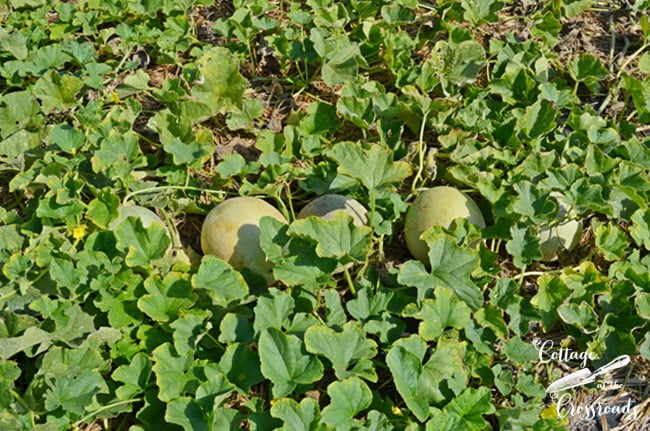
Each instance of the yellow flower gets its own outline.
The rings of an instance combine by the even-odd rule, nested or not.
[[[86,235],[87,231],[87,226],[85,225],[81,225],[76,227],[73,229],[73,238],[77,239],[81,239],[82,238]]]
[[[540,417],[543,419],[554,418],[558,416],[557,414],[556,405],[555,403],[554,403],[542,410],[541,414],[540,412]]]
[[[112,91],[111,94],[111,98],[114,103],[120,103],[120,99],[118,95],[115,91]]]

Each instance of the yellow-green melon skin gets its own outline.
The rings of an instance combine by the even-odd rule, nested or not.
[[[201,245],[204,255],[212,255],[220,258],[239,270],[246,268],[262,276],[269,282],[273,281],[272,266],[266,259],[265,255],[260,246],[260,221],[262,217],[269,216],[284,223],[287,222],[283,215],[274,207],[261,199],[250,197],[238,197],[224,200],[209,212],[203,224],[201,234]]]
[[[455,218],[464,218],[481,228],[485,228],[485,221],[479,208],[471,198],[457,189],[449,186],[438,186],[422,192],[415,200],[407,212],[405,224],[405,236],[408,249],[414,257],[428,265],[428,246],[420,237],[422,233],[433,226],[440,226],[448,229]]]
[[[559,253],[563,250],[571,251],[578,243],[583,233],[583,225],[581,220],[571,219],[568,209],[562,202],[562,195],[557,192],[552,192],[550,196],[557,200],[559,205],[558,217],[562,222],[555,226],[548,227],[541,230],[539,234],[540,244],[540,248],[542,252],[542,261],[549,262],[557,259]]]
[[[308,204],[301,210],[297,216],[298,220],[310,216],[316,216],[329,221],[333,220],[336,214],[341,211],[345,212],[352,217],[355,225],[360,226],[366,225],[368,221],[367,216],[367,209],[361,203],[354,199],[342,195],[334,194],[326,194],[315,199]]]
[[[540,248],[542,252],[542,261],[550,262],[556,260],[560,252],[564,249],[570,251],[578,244],[583,232],[582,222],[575,220],[570,220],[568,222],[544,229],[540,233]]]
[[[141,220],[143,227],[147,228],[153,223],[157,223],[167,230],[165,223],[152,211],[144,207],[136,205],[125,205],[118,208],[118,217],[113,220],[109,225],[109,230],[115,230],[122,221],[129,217],[136,217]]]

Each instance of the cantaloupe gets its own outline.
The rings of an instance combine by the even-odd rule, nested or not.
[[[260,221],[262,217],[269,216],[284,223],[287,222],[283,215],[273,206],[261,199],[252,197],[238,197],[228,199],[220,203],[208,213],[201,230],[201,245],[204,255],[213,255],[226,261],[238,270],[246,268],[262,276],[269,282],[273,280],[271,263],[267,261],[266,257],[260,246]]]
[[[465,218],[471,223],[475,224],[481,228],[485,228],[485,221],[477,204],[468,196],[455,188],[447,186],[438,186],[422,192],[415,200],[407,212],[405,224],[405,235],[407,246],[413,256],[428,265],[428,246],[420,237],[422,233],[433,226],[450,227],[455,218]]]
[[[298,220],[310,216],[317,216],[329,221],[334,219],[336,213],[343,211],[352,217],[355,225],[360,226],[366,225],[368,221],[367,214],[367,210],[361,203],[354,199],[342,195],[334,194],[326,194],[315,199],[309,203],[301,210],[297,216]]]
[[[541,230],[539,234],[540,246],[542,253],[542,261],[553,261],[557,259],[560,252],[564,250],[569,251],[573,250],[580,240],[583,232],[583,226],[581,220],[572,219],[568,213],[568,209],[561,201],[562,195],[554,191],[551,196],[558,200],[559,204],[558,218],[560,223],[554,226],[547,227]]]

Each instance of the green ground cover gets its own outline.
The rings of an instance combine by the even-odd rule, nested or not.
[[[345,0],[208,1],[204,0],[0,0],[0,429],[5,430],[429,430],[641,430],[650,423],[647,381],[650,364],[650,138],[650,35],[649,2],[446,0],[436,2]],[[234,196],[258,196],[277,208],[290,223],[262,219],[260,244],[273,268],[273,284],[246,269],[239,271],[217,257],[201,256],[199,237],[204,215],[219,202]],[[483,230],[463,220],[425,232],[431,266],[414,259],[406,248],[403,230],[406,211],[424,187],[456,186],[477,202],[487,224]],[[626,354],[632,361],[617,375],[624,388],[606,390],[593,384],[570,389],[562,399],[545,392],[548,384],[582,367],[596,368]],[[368,225],[357,226],[347,215],[328,221],[296,221],[296,215],[309,201],[328,192],[352,197],[368,208]],[[584,231],[577,246],[554,260],[543,259],[539,233],[563,223],[564,214],[581,222]],[[166,228],[128,217],[115,227],[119,205],[131,203],[156,211]],[[620,407],[586,419],[589,413],[569,411],[569,407]]]

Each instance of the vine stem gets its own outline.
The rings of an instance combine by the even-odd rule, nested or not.
[[[344,266],[344,271],[345,277],[351,292],[356,298],[356,289],[355,287],[348,269],[347,266]]]
[[[75,426],[79,426],[80,424],[84,423],[89,419],[103,411],[122,405],[141,401],[143,398],[135,398],[133,399],[125,400],[105,405],[93,412],[85,416],[75,423]]]
[[[615,77],[617,84],[611,87],[610,90],[598,110],[598,113],[601,114],[605,109],[610,102],[613,96],[618,92],[619,88],[619,82],[622,75],[625,70],[629,64],[645,50],[650,46],[650,44],[646,43],[629,56],[627,57],[625,62],[621,66],[618,72]]]
[[[168,185],[164,186],[159,186],[146,188],[134,191],[127,194],[124,198],[122,203],[125,204],[134,196],[139,194],[148,193],[165,190],[183,190],[204,192],[212,194],[225,195],[226,192],[215,190],[205,189],[197,187],[187,186],[181,186]]]
[[[419,135],[418,146],[418,167],[417,172],[412,184],[412,193],[414,193],[422,176],[424,168],[425,153],[424,148],[424,132],[426,124],[430,111],[427,110],[424,114],[420,129]]]

